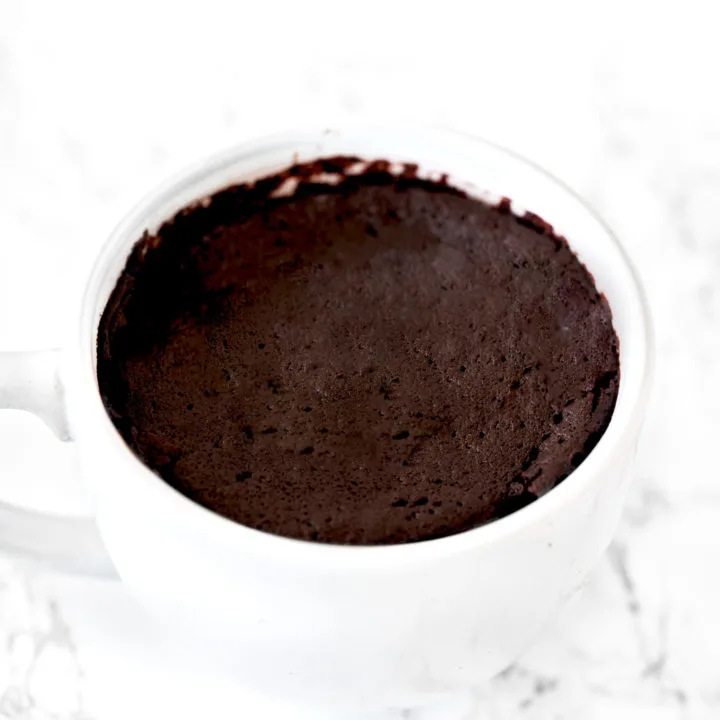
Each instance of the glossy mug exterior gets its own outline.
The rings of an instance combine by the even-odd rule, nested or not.
[[[149,196],[126,217],[103,248],[88,282],[77,336],[60,355],[0,356],[0,406],[26,407],[44,416],[60,435],[68,433],[77,444],[83,475],[92,498],[103,542],[121,579],[171,635],[181,627],[209,663],[225,663],[242,682],[261,692],[312,707],[343,707],[358,712],[423,707],[461,695],[504,668],[526,649],[553,611],[578,588],[613,536],[628,487],[629,472],[647,401],[652,367],[652,337],[647,305],[633,268],[611,232],[575,194],[535,166],[487,142],[445,131],[411,127],[349,126],[341,129],[298,131],[247,143],[194,166]],[[131,248],[146,229],[152,231],[182,207],[228,185],[271,174],[293,163],[338,154],[418,163],[422,173],[448,173],[452,182],[477,194],[512,197],[514,209],[535,211],[565,236],[609,300],[620,342],[621,376],[618,404],[606,433],[584,463],[552,492],[509,516],[458,535],[412,544],[377,547],[332,546],[278,537],[236,524],[188,500],[158,478],[131,453],[109,420],[99,396],[94,365],[98,320]],[[68,524],[60,524],[57,545],[87,553],[88,527],[68,540]],[[4,508],[5,516],[19,536],[28,540],[29,524],[54,522],[47,518],[23,517]],[[102,568],[101,554],[89,559]]]

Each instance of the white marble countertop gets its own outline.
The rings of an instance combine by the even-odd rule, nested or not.
[[[656,318],[659,356],[655,393],[638,458],[633,489],[617,539],[579,597],[559,615],[528,654],[484,689],[478,717],[492,720],[720,718],[720,478],[713,458],[720,422],[712,373],[720,360],[720,108],[716,83],[720,57],[711,2],[687,0],[675,11],[669,3],[567,3],[507,4],[473,14],[450,1],[423,12],[418,4],[365,2],[353,17],[339,18],[337,5],[307,2],[282,7],[236,6],[229,14],[223,3],[159,3],[31,0],[0,5],[0,350],[57,345],[94,253],[116,220],[150,187],[189,161],[250,135],[344,112],[387,112],[391,117],[420,116],[493,138],[538,161],[588,198],[621,236],[644,277]],[[0,558],[0,718],[34,720],[108,720],[116,718],[250,717],[214,688],[214,677],[189,677],[153,656],[152,641],[125,610],[120,586],[57,575]],[[81,491],[68,495],[64,481],[72,479],[72,447],[59,447],[34,418],[0,414],[0,498],[71,512],[82,503]]]

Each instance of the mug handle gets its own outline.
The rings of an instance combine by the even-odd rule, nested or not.
[[[91,518],[56,516],[41,512],[23,509],[0,501],[0,552],[40,561],[58,571],[102,577],[117,577],[117,573],[103,544],[95,521]],[[0,352],[0,409],[9,408],[29,411],[41,418],[61,441],[72,441],[67,415],[64,389],[59,372],[60,350],[17,352]]]

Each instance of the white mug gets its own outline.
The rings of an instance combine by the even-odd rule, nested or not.
[[[96,523],[38,514],[0,504],[0,547],[44,557],[62,568],[117,575],[157,623],[192,637],[204,661],[229,663],[239,682],[308,710],[308,717],[376,717],[450,717],[474,687],[505,668],[526,649],[551,614],[574,592],[612,539],[627,490],[630,468],[647,403],[652,370],[653,344],[648,308],[636,274],[613,234],[577,195],[534,165],[492,144],[460,134],[428,128],[351,125],[338,129],[297,131],[249,142],[196,165],[149,195],[119,225],[101,251],[88,281],[75,335],[62,350],[39,353],[0,353],[0,407],[24,408],[41,416],[61,438],[75,441],[82,474],[92,499]],[[294,163],[334,155],[417,163],[425,174],[442,173],[473,194],[511,197],[514,206],[537,213],[564,235],[609,301],[620,342],[621,377],[616,408],[605,434],[580,467],[549,493],[511,515],[457,535],[411,544],[388,546],[336,546],[278,537],[237,524],[190,501],[161,480],[130,451],[112,424],[101,401],[96,376],[96,335],[100,316],[134,242],[188,204],[229,185],[272,174]]]

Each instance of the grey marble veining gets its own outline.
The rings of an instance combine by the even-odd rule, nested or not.
[[[387,9],[384,21],[407,22],[413,33],[380,33],[381,45],[370,55],[364,38],[378,26],[368,8],[331,62],[327,52],[301,52],[292,26],[303,19],[292,9],[283,23],[263,9],[238,8],[212,33],[195,34],[191,54],[181,40],[195,29],[197,14],[177,10],[172,37],[163,34],[169,6],[146,7],[130,2],[109,18],[91,2],[52,3],[35,0],[0,9],[0,348],[36,347],[60,341],[63,316],[72,312],[93,253],[116,220],[145,190],[187,162],[248,135],[340,112],[384,112],[394,117],[412,115],[490,136],[534,158],[585,195],[619,234],[643,276],[656,320],[658,353],[656,389],[639,452],[633,487],[616,540],[580,594],[554,620],[528,654],[484,688],[478,699],[478,719],[701,720],[720,717],[720,480],[714,459],[720,425],[714,376],[720,357],[720,103],[714,90],[720,56],[707,3],[691,0],[680,14],[657,4],[651,12],[613,0],[584,15],[575,4],[550,3],[539,10],[494,9],[491,17],[431,14]],[[196,717],[223,693],[221,679],[195,675],[153,656],[153,642],[112,584],[59,576],[0,558],[0,718],[24,720],[109,720],[124,717]],[[58,489],[73,473],[71,460],[31,419],[0,416],[0,496],[21,502],[70,503]],[[272,37],[237,30],[249,22],[275,31]],[[330,31],[331,18],[318,10],[316,32]],[[416,53],[416,38],[427,38],[428,53]],[[252,59],[264,53],[266,64],[249,71]],[[218,8],[202,4],[208,16]]]

